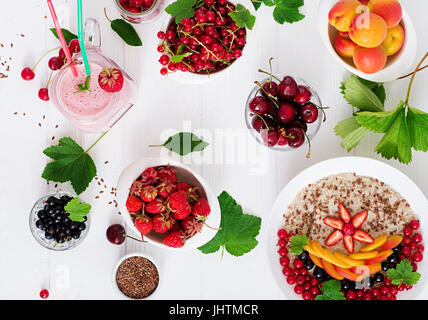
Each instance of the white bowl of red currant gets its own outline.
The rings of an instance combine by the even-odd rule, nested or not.
[[[325,117],[324,108],[322,106],[320,97],[312,86],[304,80],[300,78],[288,75],[275,75],[262,71],[270,76],[259,82],[255,80],[255,85],[248,97],[245,107],[245,116],[246,124],[251,136],[255,138],[257,142],[271,149],[279,151],[287,151],[294,150],[308,144],[308,152],[307,157],[310,157],[310,151],[311,141],[317,134]]]
[[[254,15],[255,11],[252,3],[248,0],[206,0],[194,8],[193,18],[185,18],[177,25],[175,18],[168,15],[165,19],[162,29],[158,32],[157,37],[161,40],[156,50],[161,54],[159,61],[161,66],[160,73],[168,76],[181,83],[190,84],[196,84],[203,83],[216,78],[228,72],[238,64],[243,64],[246,59],[246,52],[249,51],[248,46],[251,41],[251,32],[245,27],[239,28],[228,13],[238,10],[236,8],[240,3]]]

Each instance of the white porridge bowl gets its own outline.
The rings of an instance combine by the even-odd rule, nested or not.
[[[265,239],[267,243],[267,255],[273,277],[286,299],[301,299],[301,296],[294,293],[294,286],[288,284],[282,272],[282,267],[279,262],[278,248],[277,245],[278,240],[277,233],[284,225],[284,220],[283,215],[298,193],[309,184],[313,184],[321,179],[332,175],[351,172],[361,176],[365,176],[373,178],[383,182],[399,193],[408,202],[420,221],[421,227],[419,231],[422,235],[424,240],[428,235],[428,218],[425,216],[428,211],[428,203],[427,198],[414,182],[400,171],[389,165],[379,161],[372,159],[360,157],[344,157],[342,158],[335,158],[318,163],[306,169],[300,173],[288,183],[280,193],[273,206],[268,224],[267,233]],[[398,293],[397,298],[404,300],[422,299],[427,296],[428,291],[425,285],[427,281],[428,273],[425,260],[418,263],[418,272],[422,275],[420,280],[411,290]]]
[[[132,163],[124,170],[119,178],[117,189],[117,199],[122,218],[135,235],[141,236],[139,231],[135,226],[129,213],[126,208],[126,201],[128,197],[130,188],[133,182],[147,167],[170,166],[176,169],[178,181],[187,183],[198,188],[200,195],[208,200],[211,209],[211,213],[206,220],[206,224],[213,228],[219,228],[221,217],[219,204],[217,198],[211,188],[203,177],[188,167],[178,162],[167,159],[157,158],[142,158]],[[204,225],[201,232],[188,239],[183,247],[179,248],[171,248],[161,243],[164,235],[153,232],[144,235],[144,240],[153,245],[162,248],[176,251],[196,248],[206,243],[214,237],[217,231]]]
[[[168,77],[180,83],[189,85],[202,84],[225,76],[233,70],[236,72],[239,70],[239,66],[243,66],[248,64],[248,56],[252,51],[253,45],[255,41],[254,36],[254,26],[253,30],[246,29],[246,43],[242,50],[242,56],[235,61],[229,66],[223,69],[208,75],[188,72],[184,72],[178,71],[168,74]],[[256,12],[253,5],[250,0],[227,0],[234,5],[241,4],[250,11],[252,15],[256,16]],[[162,26],[161,30],[165,31],[168,27],[171,22],[172,18],[169,14],[166,14]],[[257,25],[257,18],[256,23]]]
[[[321,39],[331,55],[344,67],[350,72],[360,77],[371,81],[380,82],[387,82],[395,80],[399,77],[404,75],[412,71],[413,64],[416,58],[417,50],[417,38],[415,29],[412,20],[403,7],[402,18],[401,24],[405,30],[405,41],[400,51],[394,55],[389,57],[386,66],[381,70],[372,74],[367,74],[357,69],[353,63],[352,58],[345,58],[340,56],[336,51],[333,44],[337,31],[334,27],[329,24],[328,18],[328,14],[330,10],[338,0],[321,0],[318,11],[318,23]],[[400,0],[401,4],[403,5],[404,1]]]

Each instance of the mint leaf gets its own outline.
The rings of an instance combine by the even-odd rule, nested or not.
[[[237,4],[236,9],[235,11],[229,12],[229,15],[239,28],[242,28],[246,26],[251,31],[254,26],[256,18],[255,16],[251,14],[251,12],[242,5],[241,4]]]
[[[404,259],[397,265],[395,269],[391,268],[387,270],[387,277],[391,280],[392,284],[396,285],[400,285],[403,283],[409,286],[416,284],[420,280],[421,274],[413,271],[413,268],[411,263],[408,259]]]
[[[48,180],[62,183],[70,181],[76,193],[79,194],[86,190],[89,184],[96,175],[96,167],[92,159],[72,138],[64,137],[59,140],[59,145],[46,148],[43,152],[44,154],[54,160],[47,164],[42,174],[42,178]]]
[[[170,60],[171,62],[176,63],[177,63],[181,62],[184,58],[189,56],[193,54],[191,52],[187,52],[187,53],[180,54],[176,54],[171,57]]]
[[[192,133],[188,132],[180,132],[168,138],[164,144],[160,145],[151,145],[151,147],[160,147],[158,146],[164,147],[171,151],[183,156],[193,152],[199,152],[204,150],[209,144],[198,137]]]
[[[78,84],[78,88],[81,89],[74,92],[75,93],[77,93],[87,91],[91,91],[90,88],[90,81],[91,77],[89,74],[86,78],[84,83],[80,84]]]
[[[69,44],[71,40],[79,38],[74,34],[66,29],[62,29],[64,28],[61,29],[64,36],[64,38],[67,44]],[[50,30],[57,39],[58,39],[58,35],[57,32],[55,28],[50,28]]]
[[[134,28],[131,24],[121,19],[118,19],[111,21],[111,27],[125,42],[127,44],[131,46],[142,46],[142,42],[138,34]]]
[[[304,248],[307,244],[308,246],[308,239],[306,235],[296,235],[292,237],[291,237],[289,241],[290,243],[290,252],[294,254],[299,255],[304,251]]]
[[[340,281],[336,280],[330,280],[323,282],[323,285],[321,289],[322,294],[318,295],[315,299],[316,300],[346,300],[345,296],[343,294],[340,290],[341,290],[341,285]]]
[[[413,148],[418,151],[422,151],[424,152],[428,151],[428,114],[420,110],[413,108],[409,107],[407,115],[407,121],[409,132],[411,139]]]
[[[280,24],[297,22],[303,19],[306,16],[300,13],[300,7],[304,5],[304,0],[273,0],[275,7],[273,13],[274,20]],[[264,1],[265,5],[267,3]]]
[[[85,221],[84,217],[89,213],[91,209],[91,205],[87,203],[83,202],[80,201],[79,198],[75,198],[71,200],[70,200],[64,208],[64,209],[68,214],[69,212],[69,219],[73,221],[81,222]]]
[[[221,212],[221,220],[220,229],[214,237],[214,238],[204,245],[198,248],[202,253],[207,254],[217,252],[221,247],[234,256],[241,256],[244,254],[249,252],[257,246],[258,242],[255,237],[260,233],[261,222],[261,218],[251,215],[243,213],[242,208],[225,190],[218,196]]]
[[[352,75],[347,81],[342,83],[341,91],[344,96],[345,100],[351,105],[363,111],[374,111],[372,112],[384,111],[384,107],[383,104],[376,94],[356,76]]]
[[[368,111],[364,112],[360,112],[356,114],[356,119],[359,124],[365,128],[378,133],[385,133],[391,126],[397,117],[403,110],[404,102],[401,102],[396,109],[390,111],[376,112],[370,112]]]
[[[195,6],[197,1],[195,0],[177,0],[166,7],[165,10],[167,13],[174,17],[177,24],[180,24],[184,18],[189,18],[193,17],[194,11],[193,7]]]
[[[411,150],[412,146],[412,143],[407,125],[405,114],[405,110],[403,107],[401,111],[376,148],[376,152],[382,155],[384,158],[389,159],[393,158],[405,164],[411,163],[412,158],[412,154]]]

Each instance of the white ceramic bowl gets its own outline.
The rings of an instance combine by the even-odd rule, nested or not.
[[[211,227],[215,228],[219,227],[221,218],[220,209],[217,198],[205,180],[198,174],[183,164],[168,159],[150,158],[144,158],[138,160],[131,164],[124,170],[119,178],[117,190],[117,199],[119,208],[122,217],[128,226],[135,234],[140,235],[132,220],[130,215],[126,208],[126,201],[129,194],[129,190],[133,182],[145,169],[150,167],[165,166],[169,165],[177,170],[178,181],[182,182],[186,182],[191,185],[198,187],[199,193],[208,200],[211,210],[210,214],[205,222]],[[144,236],[146,241],[158,247],[176,251],[181,250],[194,249],[206,243],[214,237],[217,231],[203,225],[202,231],[186,241],[185,245],[181,248],[170,248],[162,243],[163,236],[153,232]]]
[[[403,7],[403,15],[401,23],[405,30],[405,41],[401,50],[393,56],[389,57],[386,66],[380,71],[373,74],[366,74],[357,69],[353,63],[351,58],[345,58],[340,56],[336,51],[333,44],[337,31],[334,27],[329,24],[328,18],[328,14],[330,10],[338,0],[322,0],[320,3],[318,13],[318,21],[320,33],[323,42],[328,50],[336,59],[340,63],[350,72],[360,77],[371,81],[380,82],[387,82],[395,80],[399,77],[404,75],[412,71],[413,64],[416,58],[417,50],[417,38],[415,29],[412,21]]]
[[[246,44],[242,51],[242,56],[231,64],[230,66],[218,72],[213,73],[209,75],[178,71],[168,74],[168,77],[180,83],[185,84],[202,84],[215,79],[222,77],[226,74],[236,69],[237,66],[242,65],[248,63],[248,55],[252,52],[251,47],[253,43],[254,35],[254,27],[253,30],[246,30]],[[253,5],[250,0],[229,0],[232,4],[236,5],[239,3],[243,5],[247,9],[251,12],[252,15],[257,16]],[[161,30],[166,30],[171,20],[171,16],[167,14],[164,19]],[[256,21],[257,24],[257,18]]]
[[[133,300],[135,300],[156,299],[158,295],[162,281],[161,280],[161,271],[158,264],[153,258],[146,255],[142,253],[131,253],[124,256],[118,261],[113,269],[112,274],[112,278],[111,278],[113,290],[114,290],[117,296],[120,296],[126,299]],[[117,284],[116,279],[116,275],[119,267],[123,261],[134,256],[142,257],[147,259],[149,260],[154,264],[158,271],[159,277],[159,281],[158,285],[153,293],[145,298],[139,299],[134,299],[127,296],[120,290]]]
[[[331,159],[314,165],[301,172],[286,185],[277,198],[272,209],[266,236],[268,258],[274,279],[287,299],[302,299],[294,291],[294,287],[288,284],[285,280],[279,261],[277,242],[277,231],[283,227],[284,222],[283,215],[286,209],[294,199],[300,191],[308,185],[330,175],[350,172],[378,179],[384,182],[400,194],[408,201],[420,220],[421,226],[421,233],[424,239],[428,236],[428,218],[426,214],[428,211],[428,202],[426,197],[416,184],[400,171],[382,162],[368,158],[356,157],[345,157]],[[428,273],[426,260],[418,264],[418,271],[422,276],[418,283],[411,290],[397,294],[398,299],[412,299],[423,298],[422,292],[427,281]]]

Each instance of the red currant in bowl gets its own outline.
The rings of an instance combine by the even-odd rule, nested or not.
[[[303,79],[289,75],[273,75],[267,74],[271,75],[260,82],[256,81],[254,87],[250,93],[247,100],[245,110],[245,118],[247,127],[251,135],[260,143],[274,150],[281,151],[288,151],[297,149],[307,144],[309,149],[308,156],[310,155],[310,148],[311,142],[318,132],[320,128],[325,116],[321,101],[319,96],[313,87]]]

